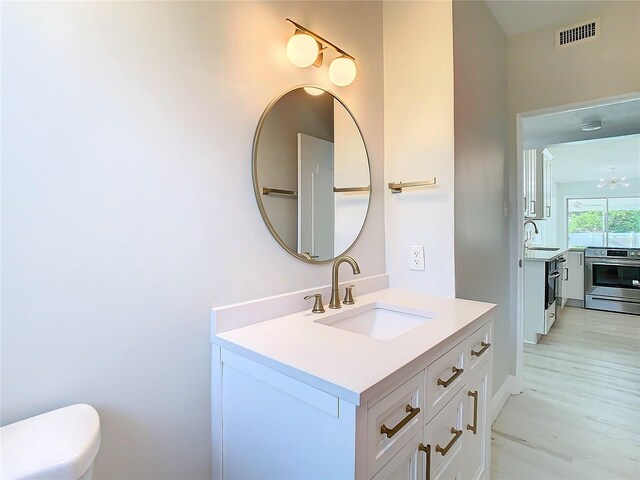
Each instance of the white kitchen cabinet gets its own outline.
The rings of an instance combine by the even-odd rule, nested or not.
[[[534,219],[546,219],[551,217],[553,213],[552,190],[552,165],[551,161],[553,157],[547,149],[540,150],[532,149],[523,151],[523,176],[524,198],[524,217]]]
[[[536,206],[541,204],[536,203],[537,189],[536,181],[537,179],[537,154],[535,149],[529,149],[523,151],[523,176],[524,198],[524,214],[525,218],[537,218]]]
[[[584,307],[584,251],[570,250],[566,254],[567,260],[563,277],[565,279],[563,283],[564,294],[568,300],[570,306]]]
[[[219,464],[220,478],[324,479],[419,480],[488,479],[490,440],[488,429],[492,364],[492,312],[487,312],[425,351],[420,355],[368,388],[355,404],[347,394],[342,398],[339,386],[324,388],[325,383],[293,378],[291,369],[285,374],[278,370],[278,362],[265,364],[250,352],[227,350],[225,341],[213,346],[214,448]],[[336,337],[351,341],[355,345],[366,341],[356,335],[335,333]],[[327,362],[336,357],[338,345],[326,350]],[[380,348],[394,348],[392,341],[374,342]],[[264,334],[267,326],[264,321],[256,327]],[[322,336],[314,335],[314,342],[322,341]],[[429,320],[436,323],[444,315]],[[352,363],[363,359],[354,355]]]
[[[523,339],[525,343],[537,343],[542,335],[547,334],[555,321],[560,308],[561,297],[556,296],[556,300],[545,310],[547,281],[546,263],[566,255],[566,252],[554,252],[546,258],[529,259],[525,257],[524,280],[523,323]],[[560,275],[558,279],[562,280],[562,267],[567,262],[558,264]],[[563,284],[559,280],[558,285]]]

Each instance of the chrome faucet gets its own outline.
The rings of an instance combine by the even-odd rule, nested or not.
[[[341,308],[339,296],[338,283],[338,271],[340,264],[345,262],[350,264],[352,268],[354,274],[360,274],[360,270],[358,264],[352,257],[348,256],[342,256],[337,258],[333,264],[332,271],[332,282],[331,297],[330,301],[329,308],[333,309],[337,309]]]
[[[531,225],[533,225],[534,230],[535,234],[539,234],[539,231],[537,226],[534,221],[528,218],[524,221],[524,225],[523,226],[526,234],[526,226],[530,224]],[[524,244],[525,250],[527,247],[527,241],[531,239],[529,239],[525,238]]]

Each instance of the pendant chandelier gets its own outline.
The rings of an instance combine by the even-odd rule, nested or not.
[[[625,177],[617,178],[615,175],[615,167],[611,167],[612,174],[610,178],[601,178],[599,183],[597,187],[601,189],[605,187],[609,187],[611,189],[616,189],[619,185],[625,188],[629,187],[630,185]]]

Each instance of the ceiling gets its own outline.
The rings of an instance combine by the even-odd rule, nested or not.
[[[640,135],[630,135],[630,136],[607,138],[548,146],[547,148],[553,156],[552,163],[553,178],[555,182],[562,183],[590,181],[596,185],[601,177],[611,177],[610,167],[616,167],[615,176],[637,179],[628,189],[633,189],[640,194]]]
[[[566,111],[523,118],[523,127],[522,132],[525,148],[536,148],[554,144],[587,140],[606,137],[621,136],[640,133],[640,98],[607,102],[606,104],[576,108]],[[596,120],[602,121],[602,129],[591,132],[582,132],[581,125]]]
[[[550,26],[557,27],[567,26],[599,15],[603,6],[612,2],[608,1],[570,1],[554,0],[550,1],[542,0],[485,0],[492,13],[508,37],[512,37],[524,33]]]

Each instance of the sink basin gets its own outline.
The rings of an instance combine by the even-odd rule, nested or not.
[[[323,319],[315,320],[315,322],[344,330],[382,340],[389,340],[397,336],[407,332],[425,323],[433,317],[414,313],[409,313],[382,306],[376,305],[371,308],[354,312],[344,312],[345,315],[337,315]]]
[[[541,247],[528,247],[527,250],[542,251],[559,251],[560,249],[561,248],[549,247],[545,247],[539,246]]]

